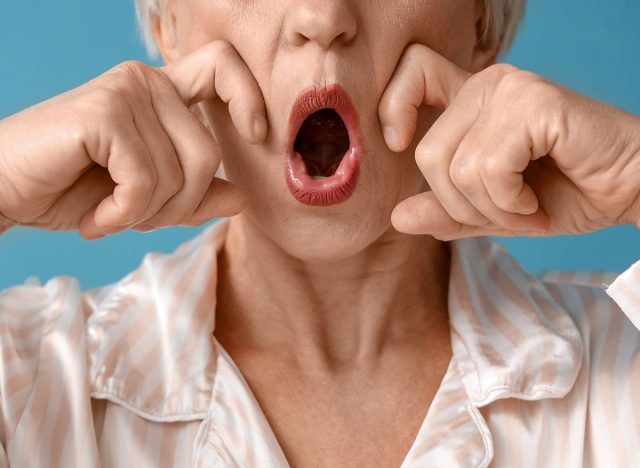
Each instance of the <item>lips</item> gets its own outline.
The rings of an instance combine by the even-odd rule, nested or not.
[[[289,121],[289,140],[287,145],[285,170],[287,186],[295,199],[307,205],[326,206],[344,202],[352,195],[356,187],[359,172],[361,151],[357,113],[347,93],[338,84],[321,88],[313,88],[303,91],[296,100],[293,106]]]

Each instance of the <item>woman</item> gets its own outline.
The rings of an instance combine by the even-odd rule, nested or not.
[[[639,264],[631,268],[602,291],[614,278],[596,274],[537,279],[522,269],[498,244],[478,236],[580,233],[640,220],[640,119],[510,66],[491,66],[510,40],[524,5],[520,1],[470,0],[412,2],[312,0],[235,2],[194,0],[153,2],[138,0],[140,18],[168,65],[158,69],[126,62],[83,86],[0,121],[0,209],[5,230],[17,224],[56,230],[78,229],[86,240],[130,229],[145,231],[178,224],[198,225],[214,217],[228,217],[170,255],[148,254],[141,266],[116,284],[82,292],[75,278],[57,277],[43,286],[18,286],[0,293],[0,336],[3,351],[0,370],[0,465],[7,466],[514,466],[632,466],[640,463],[636,444],[640,436],[640,341]],[[214,177],[222,159],[227,180]]]

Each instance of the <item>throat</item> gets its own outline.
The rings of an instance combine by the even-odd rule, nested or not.
[[[442,243],[430,237],[397,236],[399,244],[391,249],[388,239],[382,246],[373,245],[349,259],[329,264],[316,264],[293,258],[243,214],[231,219],[224,248],[219,255],[216,315],[216,336],[224,335],[224,345],[280,352],[294,357],[302,353],[319,366],[352,365],[363,357],[379,354],[384,348],[419,337],[421,342],[437,327],[448,331],[446,305],[448,260]]]

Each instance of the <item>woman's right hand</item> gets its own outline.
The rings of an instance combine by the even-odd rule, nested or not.
[[[136,62],[125,62],[82,86],[0,121],[0,217],[8,218],[10,223],[59,231],[77,229],[85,239],[94,239],[130,228],[145,231],[164,226],[200,224],[214,217],[237,214],[243,208],[243,195],[236,186],[214,176],[220,163],[220,151],[213,136],[188,108],[201,101],[220,99],[228,104],[230,115],[239,134],[250,143],[259,144],[266,138],[267,124],[262,94],[250,70],[232,46],[217,40],[164,67],[155,68]]]

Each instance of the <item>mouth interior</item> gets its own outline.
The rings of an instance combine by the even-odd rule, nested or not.
[[[310,115],[306,118],[298,132],[294,145],[294,149],[302,158],[306,166],[309,176],[316,178],[328,177],[334,174],[350,146],[348,131],[339,114],[334,109],[324,108]]]

